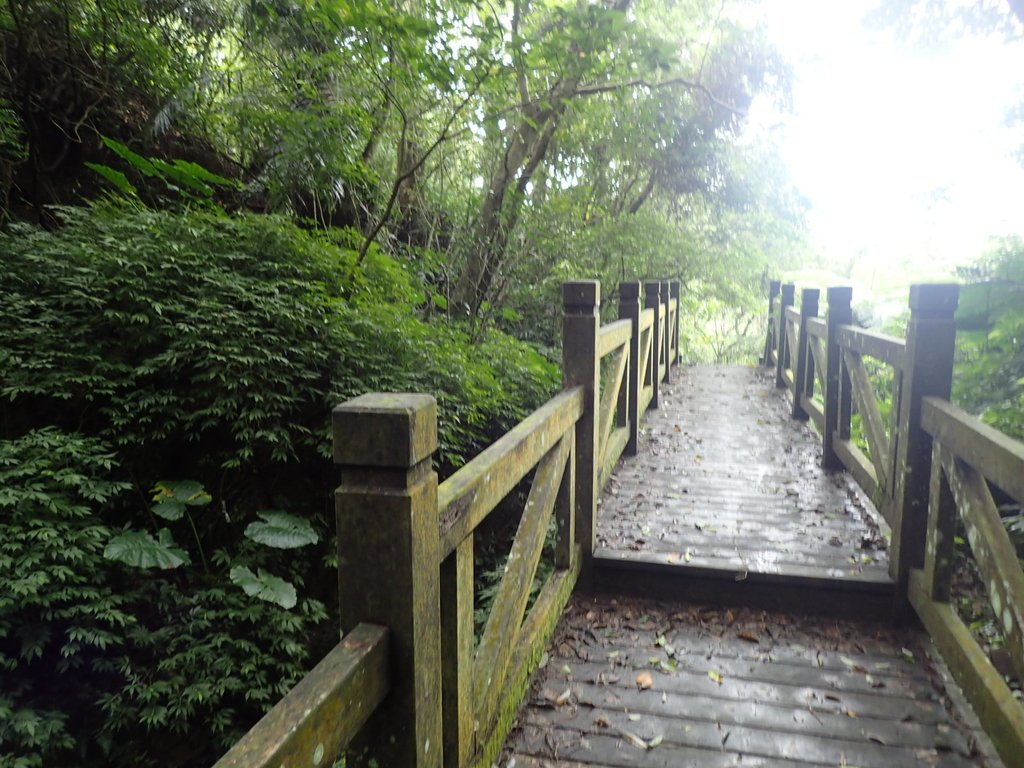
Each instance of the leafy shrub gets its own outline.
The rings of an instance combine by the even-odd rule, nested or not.
[[[440,470],[457,467],[551,395],[558,382],[555,368],[526,346],[494,331],[476,345],[456,323],[423,321],[418,311],[426,293],[404,264],[372,250],[359,268],[343,234],[312,235],[274,216],[231,217],[209,210],[173,214],[123,207],[60,209],[62,227],[54,232],[17,224],[0,234],[5,269],[0,276],[0,439],[0,501],[18,513],[4,516],[0,606],[0,659],[10,678],[0,695],[1,748],[23,764],[207,765],[303,674],[334,639],[324,606],[336,605],[330,492],[336,480],[330,457],[329,409],[344,399],[372,390],[431,392],[439,398]],[[290,534],[309,544],[298,558],[266,545]],[[164,477],[194,479],[194,483],[161,481],[153,499],[148,489]],[[58,677],[74,670],[74,692]]]

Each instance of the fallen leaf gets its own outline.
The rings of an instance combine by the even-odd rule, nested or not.
[[[647,749],[647,743],[637,735],[625,730],[620,729],[619,731],[620,735],[628,741],[632,745],[640,749]]]
[[[751,643],[758,644],[760,643],[760,639],[755,635],[751,633],[744,631],[740,631],[736,634],[738,638]]]
[[[661,744],[663,740],[663,736],[659,734],[647,742],[647,749],[653,749],[657,747]]]
[[[637,687],[641,690],[645,690],[651,688],[653,685],[653,678],[649,672],[644,671],[637,675],[636,680]]]
[[[570,699],[571,695],[571,688],[568,688],[563,692],[553,701],[556,706],[562,706],[566,704]]]
[[[715,682],[719,685],[722,685],[724,681],[724,677],[716,670],[710,669],[707,674],[710,679]]]
[[[631,721],[635,722],[640,720],[642,716],[638,713],[629,713],[627,718]]]
[[[605,716],[601,715],[594,719],[594,724],[602,728],[606,728],[610,727],[610,722]]]

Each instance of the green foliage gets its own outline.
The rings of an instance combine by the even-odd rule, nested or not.
[[[960,277],[968,282],[962,286],[957,314],[957,351],[954,381],[954,400],[964,408],[1012,437],[1024,440],[1024,243],[1018,238],[1008,238],[996,242],[991,250],[974,265],[960,269]]]
[[[144,531],[127,531],[112,538],[104,549],[104,556],[108,559],[139,568],[152,568],[173,569],[190,562],[189,554],[175,545],[171,533],[167,528],[160,528],[156,538]]]
[[[310,663],[309,632],[325,618],[323,605],[303,598],[297,611],[288,612],[186,572],[188,564],[167,559],[168,549],[180,560],[185,551],[170,546],[170,532],[116,534],[105,521],[111,504],[125,500],[128,484],[114,478],[118,471],[113,453],[97,440],[46,428],[0,443],[0,665],[5,679],[0,703],[0,764],[29,766],[81,764],[128,765],[206,764],[301,676]],[[267,579],[278,597],[289,591],[295,606],[295,586]],[[153,567],[177,567],[174,579],[136,569]],[[243,549],[240,557],[256,565],[261,556]],[[225,567],[232,558],[220,551],[216,557]],[[120,541],[123,557],[109,558]],[[291,580],[301,584],[301,575],[289,568]],[[122,559],[134,567],[123,570],[115,560]]]
[[[123,642],[125,628],[134,622],[125,594],[104,589],[112,569],[101,553],[111,531],[95,514],[93,509],[122,495],[127,485],[109,478],[114,456],[99,442],[49,429],[32,431],[15,441],[0,441],[0,666],[4,682],[0,695],[0,764],[39,766],[59,763],[76,742],[81,723],[75,724],[70,715],[92,720],[86,688],[106,652],[116,652]]]
[[[258,543],[271,547],[281,549],[292,549],[317,543],[319,536],[307,521],[281,511],[261,511],[256,513],[263,521],[250,523],[245,530],[245,536]]]
[[[63,227],[52,232],[19,224],[0,235],[6,265],[0,283],[6,300],[0,307],[0,423],[4,428],[0,467],[0,505],[18,511],[2,518],[0,624],[5,672],[2,749],[32,764],[206,765],[294,683],[331,641],[324,605],[335,605],[329,493],[335,481],[330,457],[329,412],[335,403],[370,390],[431,391],[440,399],[441,469],[459,465],[550,396],[558,384],[557,369],[534,351],[497,331],[486,331],[474,345],[467,329],[448,321],[425,322],[418,313],[428,295],[408,265],[372,248],[358,271],[345,232],[313,236],[277,218],[262,216],[229,217],[206,210],[174,214],[144,209],[102,206],[60,211]],[[60,697],[65,683],[40,684],[74,670],[76,695]]]

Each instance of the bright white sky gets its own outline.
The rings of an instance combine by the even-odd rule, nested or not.
[[[765,0],[765,13],[772,39],[795,68],[794,114],[779,117],[754,110],[754,120],[771,126],[797,185],[813,204],[808,220],[816,248],[841,272],[854,260],[854,278],[868,285],[887,282],[884,275],[899,264],[919,279],[947,277],[949,266],[973,260],[992,235],[1024,234],[1024,169],[1014,155],[1024,143],[1024,127],[1009,128],[1004,117],[1009,106],[1024,101],[1024,41],[1011,46],[989,41],[967,40],[951,41],[947,51],[929,56],[908,49],[891,31],[870,30],[860,20],[879,0]]]

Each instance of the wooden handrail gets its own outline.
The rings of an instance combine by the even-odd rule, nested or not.
[[[998,623],[1006,639],[1004,646],[1018,677],[1024,678],[1024,576],[1014,547],[1004,527],[987,481],[991,481],[1019,503],[1024,501],[1024,443],[1009,438],[940,398],[923,399],[921,424],[933,441],[924,566],[912,572],[909,587],[910,599],[979,716],[983,726],[1008,765],[1024,753],[1024,710],[950,604],[957,516],[963,520],[967,538]]]
[[[903,368],[906,349],[905,340],[874,332],[851,325],[844,325],[839,328],[837,340],[841,347],[879,360],[899,370]]]
[[[443,529],[440,538],[439,560],[444,560],[486,517],[493,509],[535,466],[540,460],[582,416],[584,407],[584,391],[578,386],[561,392],[461,468],[438,487],[438,514]]]
[[[632,335],[632,323],[627,319],[623,319],[601,327],[599,335],[598,357],[601,359],[628,343]]]
[[[1024,443],[1013,439],[998,430],[971,416],[946,400],[929,397],[924,399],[922,410],[922,425],[926,432],[957,456],[973,466],[1004,491],[1015,498],[1024,501]]]
[[[807,322],[807,332],[809,336],[817,338],[825,338],[827,334],[827,325],[824,319],[814,317],[816,318],[809,318]]]
[[[343,755],[345,749],[389,691],[388,630],[379,626],[360,624],[344,638],[268,713],[215,764],[214,768],[277,768],[283,765],[330,765]]]
[[[544,646],[580,575],[593,556],[598,492],[626,447],[636,440],[638,423],[648,405],[656,405],[659,382],[668,381],[672,363],[678,359],[679,282],[653,281],[646,283],[645,310],[640,307],[641,283],[623,283],[619,321],[600,326],[600,286],[595,280],[563,283],[563,390],[439,485],[431,462],[438,443],[436,400],[423,394],[371,393],[352,399],[333,410],[334,457],[343,478],[336,492],[341,625],[349,634],[217,766],[329,765],[346,751],[351,768],[374,764],[421,768],[463,768],[473,763],[489,764],[496,755]],[[512,549],[479,643],[474,643],[474,530],[532,472],[532,481]],[[550,524],[556,529],[554,568],[532,606],[528,605]]]
[[[829,288],[829,316],[824,321],[791,307],[792,288],[781,285],[781,306],[774,305],[780,287],[774,282],[769,300],[770,318],[763,364],[775,366],[777,382],[794,384],[794,417],[799,403],[815,420],[823,434],[823,465],[833,470],[844,466],[876,501],[894,530],[889,569],[897,584],[898,600],[908,600],[942,653],[1001,756],[1011,765],[1024,753],[1024,710],[950,603],[957,515],[961,518],[997,620],[1006,634],[1005,646],[1018,677],[1024,678],[1024,572],[1001,520],[989,483],[1020,503],[1024,501],[1024,443],[1013,440],[949,403],[955,333],[953,315],[957,302],[957,287],[949,285],[914,285],[910,294],[911,315],[905,340],[852,326],[850,288]],[[883,423],[862,357],[871,357],[894,369],[893,412],[889,424]],[[861,413],[870,455],[863,453],[850,438],[850,418],[854,401]],[[800,381],[823,385],[824,407],[819,421],[809,391],[800,389]],[[805,356],[793,372],[788,369],[793,351]]]

